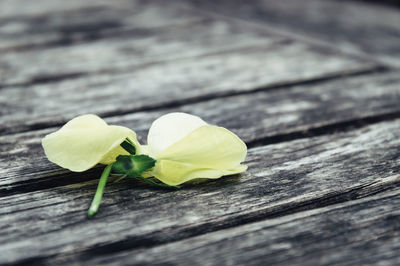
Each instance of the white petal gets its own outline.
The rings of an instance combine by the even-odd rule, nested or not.
[[[175,112],[177,113],[170,113],[162,116],[154,121],[149,131],[148,137],[147,142],[148,140],[149,151],[151,156],[157,157],[157,154],[173,144],[177,142],[186,136],[193,131],[202,126],[207,125],[207,123],[200,118],[196,116],[184,113]]]

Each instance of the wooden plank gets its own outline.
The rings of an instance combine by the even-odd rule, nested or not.
[[[40,16],[40,15],[58,12],[63,12],[73,10],[104,7],[111,8],[116,6],[131,5],[134,3],[138,3],[140,1],[132,0],[133,1],[116,0],[112,2],[105,0],[88,0],[84,1],[74,0],[67,1],[57,0],[38,0],[34,2],[22,0],[0,0],[0,18],[4,18],[26,16]]]
[[[260,23],[271,30],[280,29],[286,32],[290,32],[293,37],[307,41],[313,39],[346,52],[358,54],[374,58],[396,67],[400,67],[400,50],[399,46],[400,40],[400,10],[383,6],[352,1],[322,0],[307,0],[303,1],[289,0],[276,1],[272,0],[260,0],[249,2],[237,0],[202,1],[192,0],[195,6],[231,17],[240,18]]]
[[[361,3],[362,2],[368,2],[381,5],[386,5],[392,7],[400,7],[400,3],[396,0],[382,0],[378,1],[374,0],[361,0]],[[357,0],[359,1],[360,1],[360,0]]]
[[[149,264],[186,265],[190,264],[195,265],[398,265],[400,261],[400,226],[399,222],[400,212],[400,194],[398,190],[363,199],[273,219],[206,234],[165,245],[137,250],[104,255],[98,253],[94,256],[85,256],[78,262],[93,265],[112,265],[116,262],[120,265],[144,265]],[[61,261],[65,264],[69,260],[62,257],[51,262]]]
[[[27,85],[59,80],[63,78],[71,78],[72,75],[79,76],[102,72],[134,72],[143,65],[162,61],[182,58],[249,46],[260,45],[267,47],[272,43],[282,41],[282,37],[276,37],[259,31],[249,30],[248,26],[242,26],[237,23],[228,23],[211,19],[197,21],[197,23],[183,20],[181,25],[170,24],[171,27],[149,28],[133,31],[129,35],[118,38],[111,38],[101,39],[95,42],[81,43],[58,47],[52,47],[41,50],[8,52],[3,54],[0,59],[0,86]],[[166,17],[160,13],[159,17]]]
[[[400,160],[398,149],[400,142],[399,120],[376,124],[353,131],[259,147],[250,149],[247,161],[250,170],[240,176],[233,176],[197,185],[188,185],[183,190],[173,191],[158,190],[129,180],[119,183],[111,183],[107,188],[102,207],[95,220],[87,220],[84,215],[96,186],[95,181],[79,183],[20,194],[4,196],[0,202],[0,240],[1,246],[0,263],[34,262],[38,264],[46,264],[58,259],[79,260],[101,254],[105,255],[116,251],[133,250],[140,252],[150,247],[206,233],[247,223],[286,215],[303,210],[312,209],[363,197],[397,186],[400,182],[399,170]],[[65,178],[76,178],[78,183],[79,175],[64,175]],[[87,175],[99,174],[91,172]]]
[[[400,107],[398,103],[400,99],[399,76],[397,72],[391,72],[354,77],[298,86],[288,89],[280,89],[220,98],[194,104],[192,103],[173,108],[150,111],[137,112],[123,116],[119,115],[105,120],[112,124],[124,125],[137,131],[141,143],[145,142],[145,137],[152,121],[164,113],[175,111],[181,111],[199,115],[212,124],[216,124],[229,128],[240,136],[250,145],[272,143],[276,141],[307,136],[307,132],[321,134],[343,128],[395,117],[399,117]],[[57,185],[56,179],[60,178],[57,167],[48,163],[44,156],[39,140],[47,133],[54,131],[56,127],[44,130],[0,137],[0,188],[6,193],[14,193],[13,191],[28,190],[47,183]],[[63,182],[74,182],[67,178]]]
[[[214,39],[187,41],[191,37],[183,35],[184,29],[180,36],[186,40],[181,42],[174,39],[179,45],[170,45],[165,42],[134,42],[134,46],[140,46],[147,51],[142,63],[151,61],[154,56],[163,54],[166,58],[179,57],[187,52],[191,57],[184,59],[155,63],[144,66],[121,55],[121,62],[115,62],[114,67],[123,69],[127,73],[117,74],[113,72],[86,76],[60,82],[24,87],[11,87],[0,89],[0,134],[6,134],[59,125],[79,114],[86,113],[96,113],[102,116],[108,116],[127,113],[146,109],[204,99],[218,96],[310,80],[370,71],[376,69],[376,65],[366,62],[338,56],[334,54],[298,43],[284,43],[261,37],[256,37],[251,41],[251,34],[235,34],[219,35]],[[113,57],[112,53],[92,61],[68,64],[69,56],[64,58],[65,63],[49,68],[45,63],[49,58],[45,56],[41,59],[43,63],[42,71],[62,71],[66,74],[79,71],[99,70]],[[22,71],[13,73],[14,77],[24,79],[32,76],[31,71],[35,72],[39,67],[30,64],[17,67]],[[215,22],[221,26],[227,26],[226,30],[230,31],[234,25]],[[230,46],[227,42],[236,44],[232,46],[243,46],[225,50]],[[97,52],[91,52],[93,57],[97,57]],[[164,47],[173,47],[168,51]],[[119,40],[118,45],[124,44]],[[145,46],[151,46],[148,50]]]
[[[24,16],[0,17],[0,52],[15,50],[19,52],[22,50],[41,49],[47,49],[50,47],[65,46],[85,42],[91,42],[103,38],[117,38],[122,39],[128,37],[143,35],[144,36],[149,34],[149,29],[158,28],[164,28],[169,26],[186,24],[204,19],[204,15],[184,10],[178,6],[173,4],[166,4],[155,0],[143,2],[144,1],[113,1],[113,3],[97,1],[83,1],[68,3],[75,8],[71,9],[63,3],[61,10],[52,10],[53,1],[41,1],[46,5],[41,7],[41,14],[35,14],[34,12]],[[61,53],[58,57],[65,56]]]
[[[222,251],[221,262],[235,251],[240,252],[256,246],[255,251],[241,258],[243,263],[257,256],[280,236],[265,220],[282,217],[272,222],[290,240],[300,238],[297,254],[290,253],[292,247],[279,247],[268,253],[277,261],[289,253],[288,261],[296,263],[301,256],[312,263],[322,247],[328,255],[327,264],[336,253],[329,253],[331,242],[324,242],[327,236],[334,238],[336,250],[343,238],[335,235],[344,232],[330,229],[338,223],[320,226],[316,238],[322,241],[321,247],[309,244],[312,225],[321,225],[321,219],[303,220],[311,225],[293,233],[300,225],[292,222],[294,213],[338,203],[340,209],[348,208],[341,202],[366,197],[400,185],[399,164],[399,119],[357,130],[250,149],[248,161],[251,170],[241,176],[233,176],[195,186],[190,184],[180,191],[159,190],[128,180],[108,186],[104,203],[97,219],[88,222],[84,215],[93,194],[100,168],[79,175],[60,170],[46,161],[39,144],[41,136],[78,113],[95,112],[108,117],[107,121],[137,129],[142,140],[151,121],[162,113],[178,110],[199,114],[210,122],[228,127],[244,138],[251,147],[306,136],[308,130],[314,134],[325,134],[334,130],[342,130],[352,124],[370,123],[400,116],[398,80],[398,73],[384,73],[320,82],[343,74],[348,76],[377,69],[374,64],[342,57],[304,45],[252,31],[249,43],[235,43],[220,50],[224,40],[209,49],[186,50],[181,55],[178,48],[185,47],[187,40],[182,36],[183,46],[169,43],[172,53],[180,56],[153,60],[169,48],[152,49],[139,64],[126,63],[121,56],[110,62],[106,55],[94,64],[83,62],[85,69],[75,63],[64,73],[21,72],[21,77],[29,77],[17,87],[2,87],[6,119],[1,124],[6,124],[3,133],[12,134],[0,138],[0,251],[0,264],[57,265],[109,263],[117,259],[126,264],[153,262],[164,262],[160,255],[172,250],[177,257],[168,254],[166,262],[183,262],[187,253],[172,249],[185,245],[183,250],[199,256],[208,251],[206,245],[191,245],[194,238]],[[381,207],[363,205],[364,210],[374,209],[377,218],[371,224],[364,214],[360,227],[352,226],[353,234],[347,238],[350,247],[359,244],[359,251],[382,249],[381,254],[396,259],[395,252],[389,253],[387,241],[399,236],[388,230],[398,230],[398,222],[389,227],[378,219],[385,218]],[[361,227],[365,236],[371,227],[380,229],[373,232],[379,243],[355,236]],[[320,208],[299,218],[330,216],[335,219],[331,208],[320,215]],[[229,23],[228,36],[239,36],[244,31]],[[266,61],[272,65],[272,78],[264,78],[265,74]],[[345,249],[340,249],[348,261],[360,261]],[[233,234],[234,240],[231,251],[222,243]],[[129,255],[141,253],[149,256],[160,251],[154,258],[139,256],[129,260]],[[290,83],[307,83],[307,86],[281,87]],[[215,251],[211,251],[204,261],[211,263]],[[42,128],[47,129],[19,134],[11,133]],[[174,29],[164,35],[169,38],[181,29]],[[267,50],[279,50],[277,55],[265,55]],[[208,232],[211,239],[195,237]],[[215,29],[217,38],[222,40],[217,26],[210,26]],[[254,226],[256,221],[265,221],[257,230]],[[271,242],[262,241],[263,236],[271,236]],[[69,102],[60,103],[65,93]],[[275,63],[287,57],[291,57],[285,63]],[[199,59],[196,65],[187,62]],[[80,100],[91,96],[95,100]],[[104,40],[101,46],[108,43],[112,40]],[[138,84],[146,93],[137,90]],[[266,227],[269,233],[260,234]],[[283,249],[282,255],[273,255]],[[69,60],[59,60],[67,65]],[[240,226],[251,222],[248,227]],[[35,104],[29,103],[40,98]]]

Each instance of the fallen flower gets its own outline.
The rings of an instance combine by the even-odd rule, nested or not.
[[[42,145],[49,160],[60,166],[76,172],[81,172],[89,169],[99,163],[107,165],[100,178],[96,192],[88,212],[89,218],[97,213],[106,183],[110,175],[115,175],[121,178],[129,177],[136,178],[157,186],[172,188],[179,188],[175,186],[197,178],[215,179],[225,175],[237,174],[246,170],[247,166],[241,164],[246,156],[247,148],[243,141],[233,133],[225,128],[209,125],[199,117],[183,113],[171,113],[163,116],[154,121],[149,131],[147,146],[141,146],[137,140],[135,132],[125,127],[109,125],[96,115],[84,115],[73,119],[67,123],[59,130],[46,136],[42,141]],[[155,182],[149,177],[154,177],[167,185]]]

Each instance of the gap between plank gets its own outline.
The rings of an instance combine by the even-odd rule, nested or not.
[[[178,233],[184,237],[179,238],[175,238],[173,233],[169,238],[159,241],[155,240],[151,235],[146,239],[127,239],[106,245],[92,248],[83,253],[89,256],[114,253],[129,249],[144,248],[148,248],[204,234],[255,222],[261,221],[267,219],[271,219],[320,208],[364,198],[370,196],[395,188],[400,184],[400,175],[394,175],[377,181],[351,188],[344,192],[331,194],[323,195],[318,198],[311,198],[301,202],[289,202],[277,205],[270,208],[272,210],[259,210],[255,212],[240,216],[224,219],[223,223],[217,223],[213,222],[205,223],[199,226],[187,227]],[[158,231],[151,234],[156,236]]]
[[[128,37],[132,35],[132,33],[137,33],[143,30],[142,28],[133,28],[135,27],[126,29],[122,28],[117,28],[107,29],[103,31],[100,30],[96,32],[94,31],[83,34],[78,37],[80,38],[74,38],[68,35],[60,37],[59,39],[42,43],[30,43],[2,48],[0,48],[0,52],[16,52],[33,51],[45,49],[50,48],[55,48],[78,44],[88,43],[99,40],[104,40],[116,38],[121,37]],[[147,30],[161,30],[176,27],[186,27],[192,24],[196,24],[208,20],[205,18],[200,19],[191,20],[180,23],[175,23],[166,25],[150,27],[144,29]]]
[[[106,68],[99,70],[90,72],[73,72],[61,74],[40,75],[34,76],[28,81],[19,83],[12,83],[0,84],[0,89],[14,87],[20,88],[38,85],[48,83],[53,83],[61,81],[68,79],[74,79],[91,75],[123,73],[130,73],[134,69],[138,68],[143,67],[143,68],[159,64],[181,61],[191,59],[195,59],[199,57],[209,57],[219,55],[227,54],[237,52],[243,52],[247,51],[263,49],[265,51],[273,49],[277,46],[288,45],[294,42],[288,39],[281,39],[272,41],[268,46],[260,45],[250,45],[228,49],[220,50],[198,54],[168,59],[169,58],[165,59],[140,63],[136,65],[131,66],[127,68]],[[371,67],[367,70],[371,70],[377,68],[381,68],[378,64],[377,66]],[[362,70],[354,70],[357,71],[367,71],[364,69]]]
[[[400,67],[396,65],[391,64],[385,61],[375,57],[358,51],[353,49],[342,48],[323,40],[300,34],[294,32],[271,26],[267,24],[243,18],[237,17],[233,17],[219,13],[216,11],[207,10],[203,8],[197,8],[191,7],[187,5],[186,8],[191,11],[196,11],[203,15],[222,20],[235,22],[239,21],[243,23],[258,29],[263,30],[267,33],[286,38],[306,44],[318,48],[316,47],[327,49],[340,55],[346,56],[350,58],[357,59],[365,60],[374,63],[378,65],[384,66],[390,69],[399,69]],[[357,1],[362,1],[360,0],[354,0]]]
[[[395,112],[390,112],[377,115],[372,115],[361,118],[354,119],[321,126],[313,128],[308,129],[303,131],[299,131],[267,137],[254,140],[246,143],[249,148],[274,144],[282,142],[305,138],[320,136],[340,132],[344,132],[360,128],[377,123],[390,120],[394,120],[400,118],[400,111]]]
[[[143,107],[100,113],[99,115],[104,118],[110,118],[118,116],[125,115],[137,112],[153,111],[171,108],[175,108],[208,101],[220,98],[225,98],[233,96],[245,95],[260,92],[265,92],[277,90],[288,89],[296,86],[317,84],[348,77],[354,77],[371,74],[388,72],[388,69],[382,66],[374,66],[366,69],[334,73],[308,79],[285,82],[280,82],[266,86],[258,87],[244,91],[240,91],[233,88],[229,91],[210,93],[203,95],[184,99],[180,99],[158,104],[150,105]],[[24,133],[32,131],[41,130],[53,127],[60,127],[67,121],[54,121],[38,122],[34,123],[21,130],[12,130],[8,133],[6,128],[2,133],[2,136],[12,135],[18,133]],[[73,75],[80,76],[79,72]]]
[[[374,0],[350,0],[354,2],[364,3],[366,2],[372,5],[372,4],[378,6],[386,6],[394,8],[399,8],[400,6],[400,2],[397,0],[382,0],[378,1]],[[334,0],[336,1],[338,0]]]
[[[377,115],[373,115],[355,119],[319,126],[303,131],[300,130],[285,134],[274,135],[245,143],[249,149],[269,145],[300,139],[308,138],[332,134],[335,133],[344,132],[368,126],[380,122],[394,120],[400,118],[400,111],[396,112],[390,112]],[[15,183],[10,187],[6,187],[0,188],[0,198],[13,195],[38,191],[73,184],[70,180],[77,180],[70,177],[80,173],[62,172],[57,172],[55,173],[46,175],[46,177],[39,180],[34,180],[34,182],[30,182],[29,180]],[[87,175],[84,179],[80,179],[79,183],[85,181],[91,181],[101,173],[101,166],[88,170],[94,173]],[[59,176],[61,174],[68,177],[59,179],[53,177]]]
[[[161,232],[155,231],[145,237],[131,237],[111,243],[86,249],[77,253],[72,251],[56,255],[40,256],[22,260],[9,265],[26,265],[27,262],[30,265],[39,265],[46,264],[47,259],[65,260],[72,256],[83,261],[92,257],[106,255],[146,248],[151,248],[187,239],[208,233],[212,233],[244,225],[258,222],[269,219],[281,218],[287,216],[300,213],[319,209],[343,203],[351,204],[351,202],[370,197],[386,191],[393,191],[400,183],[400,175],[393,175],[365,184],[352,187],[341,193],[336,193],[321,195],[318,198],[305,196],[305,200],[301,201],[301,197],[292,199],[287,202],[279,203],[263,210],[259,210],[245,215],[241,215],[234,217],[223,217],[220,221],[206,222],[200,225],[184,227],[178,232],[171,232],[160,238],[156,238]]]

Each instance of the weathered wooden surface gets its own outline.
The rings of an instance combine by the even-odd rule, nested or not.
[[[62,82],[28,86],[3,88],[0,100],[1,112],[0,125],[0,133],[10,133],[44,127],[39,124],[51,121],[60,124],[65,122],[79,114],[90,112],[105,116],[115,115],[178,103],[184,103],[188,100],[201,99],[205,97],[210,98],[223,94],[228,95],[232,93],[295,83],[310,80],[327,78],[354,73],[371,72],[379,68],[370,63],[356,61],[315,52],[305,45],[292,43],[271,45],[265,44],[261,46],[230,50],[226,52],[189,58],[178,61],[174,60],[149,66],[142,65],[132,69],[132,73],[121,75],[113,75],[107,74],[99,76],[79,78]],[[67,67],[65,63],[59,67]],[[60,98],[60,93],[66,96]],[[35,69],[40,69],[36,64]],[[285,78],[289,74],[291,78]]]
[[[323,208],[289,215],[282,218],[276,218],[203,235],[152,248],[142,248],[138,250],[122,252],[118,255],[102,256],[94,258],[84,257],[85,263],[99,265],[108,265],[111,260],[118,261],[119,265],[135,265],[158,264],[183,265],[191,264],[196,265],[267,265],[281,264],[286,265],[398,265],[400,261],[398,255],[400,248],[400,207],[400,196],[399,191],[393,191],[364,199],[352,201]]]
[[[132,7],[132,4],[140,3],[140,1],[116,0],[112,3],[106,0],[84,1],[75,0],[71,0],[65,3],[61,1],[57,0],[56,1],[50,0],[39,0],[34,2],[22,0],[0,0],[0,14],[1,18],[7,19],[11,17],[34,16],[46,15],[56,13],[64,12],[68,12],[74,10],[93,8],[97,8],[101,7],[103,8],[112,9],[120,7],[121,9],[127,6]]]
[[[195,13],[185,12],[167,5],[156,5],[151,2],[147,3],[142,1],[114,1],[114,5],[105,1],[104,2],[96,1],[68,1],[70,6],[68,9],[63,4],[60,9],[54,9],[53,13],[43,12],[33,12],[26,14],[14,12],[12,16],[6,16],[0,19],[0,37],[2,41],[0,45],[0,51],[42,50],[58,46],[69,46],[75,44],[86,42],[92,42],[100,39],[109,38],[119,38],[141,33],[144,34],[151,29],[176,26],[199,20]],[[48,6],[52,4],[51,1],[43,1]],[[35,6],[41,6],[36,1]],[[30,11],[36,7],[30,6]],[[56,8],[61,6],[59,4],[53,7]],[[8,8],[4,3],[4,9]]]
[[[306,0],[303,4],[292,1],[271,2],[209,1],[198,3],[194,1],[67,1],[42,0],[34,2],[0,0],[0,212],[0,264],[21,265],[139,265],[147,264],[252,265],[268,264],[293,265],[399,265],[398,207],[400,176],[400,76],[397,68],[398,10],[380,7],[375,8],[381,19],[376,19],[370,5],[355,2]],[[40,145],[40,139],[74,116],[85,113],[98,113],[110,123],[127,126],[137,131],[140,141],[144,142],[150,123],[160,115],[172,111],[189,112],[200,116],[210,123],[226,127],[238,134],[250,146],[247,161],[249,169],[246,173],[197,184],[188,184],[178,191],[157,189],[133,180],[109,183],[99,212],[95,219],[87,220],[85,214],[94,192],[101,167],[82,173],[72,173],[47,162]],[[319,11],[326,9],[335,10],[331,15]],[[235,17],[255,22],[248,23]]]
[[[0,219],[2,224],[1,237],[4,242],[3,249],[8,255],[2,262],[10,262],[18,259],[34,259],[37,253],[44,257],[42,262],[49,261],[68,246],[73,260],[86,254],[104,254],[109,249],[134,249],[166,243],[210,231],[238,225],[247,222],[291,213],[370,195],[397,185],[400,181],[400,174],[386,179],[400,168],[400,156],[398,149],[400,142],[399,120],[375,125],[351,132],[300,140],[250,149],[247,161],[249,169],[245,174],[207,183],[199,186],[193,185],[178,191],[155,190],[131,181],[109,185],[103,201],[102,209],[95,220],[87,220],[84,214],[91,199],[97,182],[85,182],[4,197],[1,206],[2,214]],[[56,238],[60,238],[55,247],[52,241]],[[31,246],[38,241],[41,246]],[[365,167],[358,167],[361,161]],[[76,174],[70,178],[80,178]]]
[[[238,134],[250,145],[267,144],[300,137],[315,134],[323,134],[332,130],[367,124],[371,122],[400,116],[400,87],[396,84],[400,81],[398,72],[389,72],[345,78],[333,81],[327,81],[281,89],[220,98],[197,103],[188,104],[178,107],[152,111],[137,112],[133,114],[121,115],[106,119],[109,123],[122,125],[136,129],[140,140],[145,143],[145,137],[152,121],[164,113],[175,111],[182,111],[200,115],[208,122],[226,127]],[[57,175],[57,166],[49,164],[45,158],[39,140],[46,134],[56,130],[56,128],[49,129],[10,136],[0,137],[1,148],[0,155],[0,169],[7,173],[6,177],[0,177],[0,189],[12,194],[14,190],[27,189],[40,183],[47,183],[52,179],[64,178]]]
[[[89,75],[93,73],[116,72],[135,72],[147,65],[170,59],[180,59],[185,57],[225,51],[231,49],[257,45],[265,47],[269,44],[283,39],[279,37],[260,36],[255,32],[246,32],[246,28],[217,21],[204,19],[199,21],[181,21],[181,25],[173,24],[155,28],[144,28],[118,38],[106,38],[93,42],[76,43],[66,46],[60,46],[43,49],[9,52],[3,55],[0,61],[2,69],[0,82],[2,86],[33,84]],[[26,61],[35,61],[34,65],[26,64]],[[199,33],[193,35],[189,33],[194,31]],[[159,14],[164,14],[160,9]]]
[[[232,17],[239,17],[262,25],[275,31],[281,30],[284,35],[290,34],[294,37],[308,42],[316,42],[335,47],[345,52],[366,56],[396,67],[400,67],[400,9],[378,5],[380,1],[374,1],[370,4],[362,3],[355,1],[325,0],[304,0],[300,1],[294,0],[257,0],[253,1],[235,0],[224,0],[210,1],[190,0],[197,6],[206,10]]]

